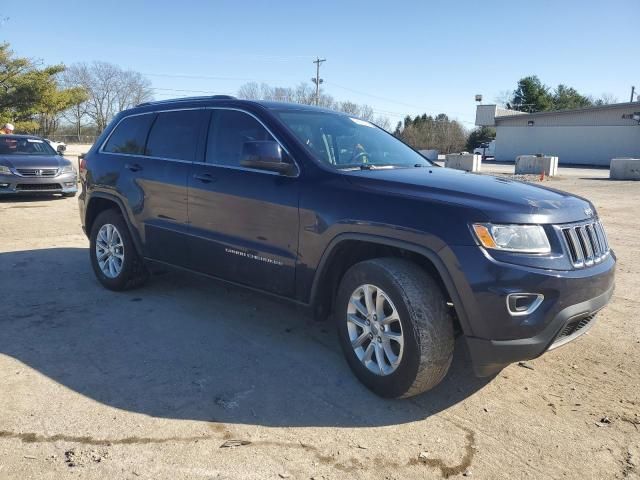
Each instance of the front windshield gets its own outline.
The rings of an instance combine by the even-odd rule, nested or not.
[[[432,165],[429,161],[397,139],[383,130],[368,122],[340,114],[335,114],[327,112],[282,110],[277,112],[279,117],[307,147],[317,159],[330,166],[341,169],[366,169],[428,166]]]
[[[2,135],[0,138],[0,155],[56,155],[56,153],[48,143],[41,139],[36,138],[20,137],[8,136]]]

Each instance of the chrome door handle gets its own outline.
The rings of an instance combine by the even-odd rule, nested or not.
[[[215,178],[209,174],[204,173],[206,174],[195,174],[194,173],[193,178],[200,181],[204,183],[210,183],[215,180]]]

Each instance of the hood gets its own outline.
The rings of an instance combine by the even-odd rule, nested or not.
[[[0,164],[12,168],[59,168],[69,163],[69,161],[58,155],[20,155],[16,154],[14,155],[0,155]]]
[[[500,177],[470,173],[439,167],[422,167],[345,172],[349,181],[362,188],[409,197],[413,197],[431,201],[459,205],[478,210],[486,215],[488,221],[504,223],[566,223],[580,221],[595,216],[595,209],[588,200],[558,190]]]

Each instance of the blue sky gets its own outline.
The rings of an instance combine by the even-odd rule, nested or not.
[[[312,61],[316,55],[327,59],[321,70],[326,92],[339,99],[369,104],[395,122],[408,113],[446,113],[472,129],[475,116],[474,94],[481,93],[489,104],[502,92],[513,88],[520,77],[536,73],[547,85],[568,84],[589,95],[613,94],[620,101],[628,101],[632,83],[640,89],[640,53],[638,38],[640,4],[637,0],[475,1],[340,1],[306,2],[298,0],[266,1],[115,1],[105,3],[58,0],[54,2],[22,0],[0,8],[0,17],[8,17],[0,28],[0,40],[9,42],[16,53],[49,63],[103,60],[149,75],[157,99],[196,94],[200,91],[235,94],[239,86],[251,80],[289,87],[310,79],[316,71]]]

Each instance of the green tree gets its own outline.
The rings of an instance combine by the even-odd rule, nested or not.
[[[552,98],[553,110],[560,110],[582,108],[594,105],[594,102],[590,98],[579,94],[577,90],[571,87],[561,84],[555,89]]]
[[[510,103],[509,108],[520,111],[531,112],[537,112],[551,110],[553,106],[553,98],[549,91],[549,87],[543,84],[537,76],[533,75],[520,79],[516,90]]]
[[[472,152],[476,148],[480,147],[484,143],[488,143],[495,139],[496,135],[495,129],[487,126],[483,126],[475,129],[470,133],[467,139],[466,147],[467,151]]]
[[[527,112],[551,111],[582,108],[601,104],[612,103],[616,100],[610,95],[603,95],[602,99],[594,101],[592,97],[586,96],[579,93],[575,88],[562,84],[558,85],[554,90],[543,84],[536,75],[522,78],[518,83],[517,88],[513,93],[506,104],[507,108]]]
[[[82,97],[81,89],[61,89],[58,84],[57,77],[64,69],[63,65],[39,67],[30,60],[26,58],[15,57],[8,44],[0,44],[0,123],[9,122],[15,123],[17,131],[38,132],[49,135],[55,127],[62,111],[66,110]]]

